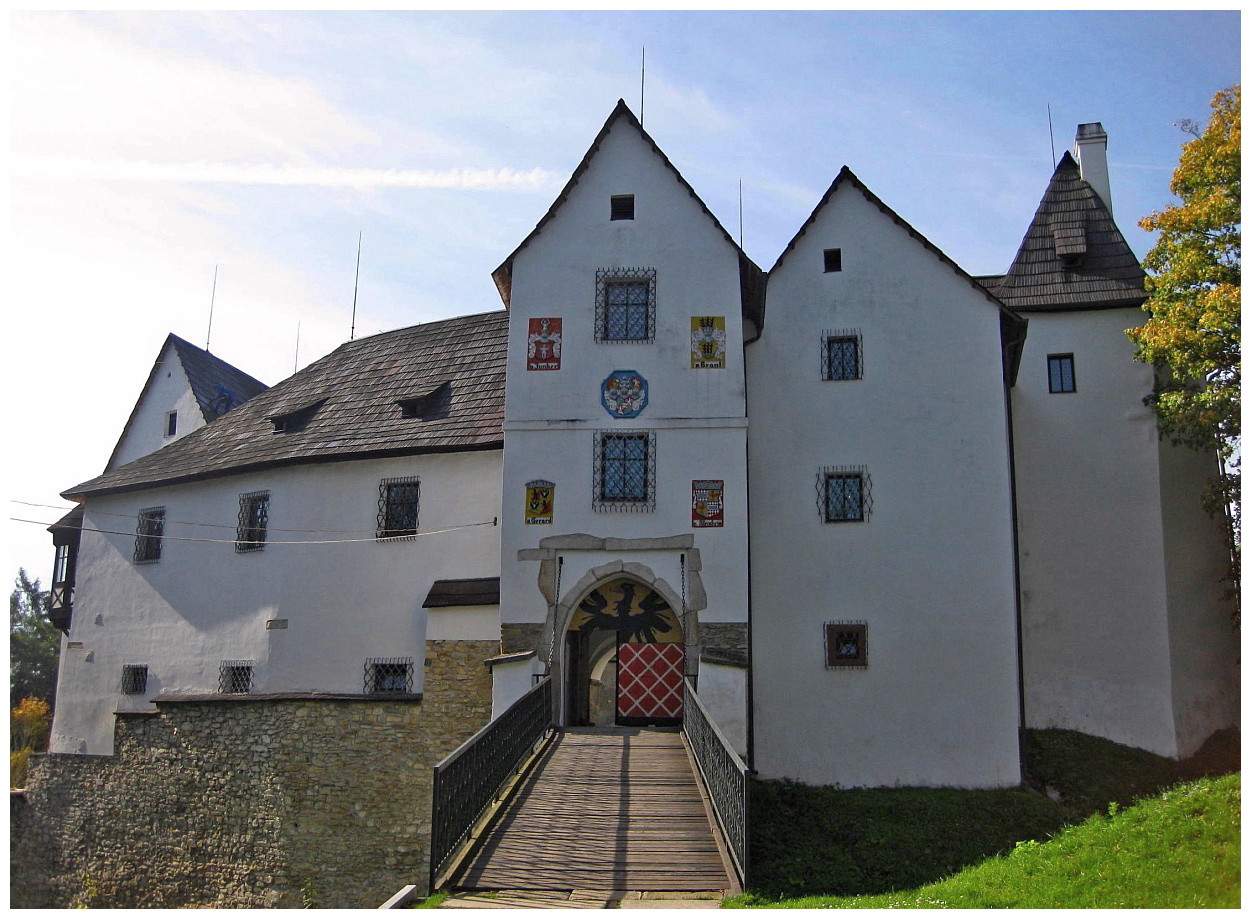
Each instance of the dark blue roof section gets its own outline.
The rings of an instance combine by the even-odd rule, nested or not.
[[[193,393],[202,411],[206,422],[210,422],[267,389],[266,385],[221,359],[175,335],[171,334],[168,339],[174,346],[188,378]]]

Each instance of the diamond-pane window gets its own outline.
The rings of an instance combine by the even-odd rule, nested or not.
[[[241,553],[263,549],[267,538],[269,492],[255,492],[240,496],[240,504],[235,552]]]
[[[383,479],[380,484],[377,529],[377,539],[415,536],[418,526],[419,498],[419,481],[416,477]]]
[[[859,522],[867,519],[872,506],[871,483],[866,467],[860,466],[824,467],[818,474],[817,483],[818,504],[823,522]]]
[[[247,694],[251,692],[253,681],[254,661],[246,660],[227,660],[221,662],[219,673],[219,693],[224,694]]]
[[[146,690],[148,671],[148,665],[124,664],[119,689],[122,694],[143,694]]]
[[[829,381],[857,380],[862,378],[861,355],[861,340],[858,333],[849,330],[826,334],[823,340],[822,367],[822,379]]]
[[[594,508],[601,511],[624,510],[647,511],[654,509],[655,453],[655,437],[651,431],[637,432],[601,432],[597,434],[595,444],[594,489]]]
[[[654,340],[656,299],[656,273],[654,269],[638,268],[599,269],[596,274],[596,342],[650,342]]]
[[[413,692],[413,657],[405,658],[381,658],[369,659],[365,662],[364,689],[365,694],[408,693]]]
[[[139,510],[134,553],[133,559],[137,563],[157,562],[161,556],[165,516],[165,507],[156,507]]]
[[[1048,355],[1048,365],[1049,393],[1067,393],[1076,392],[1074,366],[1074,359],[1072,354]]]

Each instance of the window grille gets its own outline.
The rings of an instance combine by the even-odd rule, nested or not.
[[[269,500],[269,492],[256,492],[241,495],[235,551],[240,553],[263,550],[267,537],[267,531]]]
[[[254,661],[246,660],[226,660],[221,662],[219,673],[219,694],[249,694],[252,690],[254,666]]]
[[[859,522],[867,519],[872,507],[871,480],[866,467],[862,466],[823,467],[817,477],[818,505],[823,522]]]
[[[648,268],[613,268],[597,270],[596,275],[596,324],[595,337],[597,342],[630,342],[649,343],[654,341],[656,301],[656,270]]]
[[[634,194],[628,195],[615,195],[611,196],[610,205],[610,220],[634,220]]]
[[[119,687],[119,691],[123,694],[142,694],[146,691],[148,672],[148,665],[124,664],[122,670],[122,674]]]
[[[1057,354],[1048,356],[1049,393],[1067,393],[1076,391],[1075,383],[1074,358],[1072,354]]]
[[[828,381],[858,380],[862,378],[862,345],[860,333],[856,330],[834,330],[825,332],[822,337],[821,366],[822,379]]]
[[[384,479],[380,482],[379,491],[377,530],[377,539],[412,537],[416,535],[418,526],[419,500],[419,479],[414,477]]]
[[[366,660],[364,671],[364,694],[413,693],[413,657],[406,658],[374,658]]]
[[[602,431],[597,433],[594,441],[593,496],[593,509],[597,511],[652,511],[655,507],[656,438],[653,431]]]
[[[867,624],[863,622],[825,622],[824,629],[825,664],[827,668],[867,668]]]
[[[134,553],[134,562],[139,563],[157,562],[161,556],[165,516],[165,507],[156,507],[139,510]]]
[[[823,253],[824,263],[824,270],[826,273],[833,272],[838,272],[842,270],[841,261],[841,249],[836,248],[825,249]]]

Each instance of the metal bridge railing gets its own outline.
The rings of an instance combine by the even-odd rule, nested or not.
[[[481,815],[496,798],[500,790],[551,727],[552,686],[550,677],[546,677],[532,688],[500,716],[489,723],[434,767],[430,854],[430,890],[434,890],[435,881]]]
[[[749,826],[749,770],[741,758],[735,753],[722,732],[707,711],[689,679],[685,680],[683,730],[713,805],[713,809],[742,886],[748,885],[749,860],[748,842]]]

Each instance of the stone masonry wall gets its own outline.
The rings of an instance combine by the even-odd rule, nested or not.
[[[432,766],[489,720],[491,690],[481,662],[499,649],[491,642],[431,642],[436,648],[427,671],[428,696],[385,699],[362,697],[233,697],[157,703],[158,712],[119,715],[114,757],[55,754],[33,757],[27,792],[11,796],[11,907],[64,907],[77,904],[105,907],[376,907],[403,885],[427,883]]]

